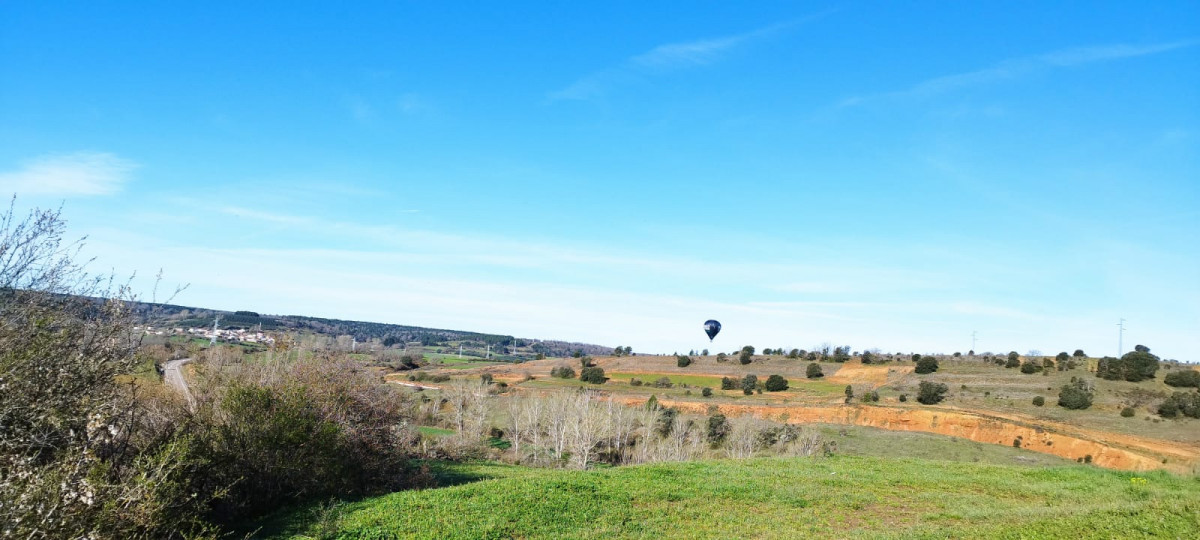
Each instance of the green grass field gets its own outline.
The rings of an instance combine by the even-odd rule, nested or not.
[[[581,472],[490,464],[440,465],[436,473],[448,487],[396,493],[346,504],[333,513],[304,508],[268,520],[258,534],[268,538],[699,538],[788,538],[811,537],[868,538],[1191,538],[1200,537],[1200,480],[1161,473],[1124,473],[1077,465],[1037,468],[909,459],[838,456],[830,458],[769,458],[644,465]]]

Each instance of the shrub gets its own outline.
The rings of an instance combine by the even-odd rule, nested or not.
[[[1136,412],[1134,408],[1127,406],[1121,410],[1120,414],[1122,417],[1129,418],[1135,416]]]
[[[1165,418],[1174,418],[1180,414],[1187,417],[1196,418],[1200,418],[1200,393],[1194,392],[1175,392],[1158,407],[1158,414]]]
[[[783,391],[788,389],[788,381],[781,376],[776,374],[768,377],[764,384],[764,389],[767,391],[774,392]]]
[[[1159,358],[1149,352],[1149,348],[1139,345],[1139,349],[1125,354],[1119,359],[1108,357],[1101,358],[1098,362],[1096,376],[1108,380],[1123,380],[1133,382],[1154,378],[1159,366]]]
[[[850,403],[854,396],[853,386],[847,385],[844,390],[845,399],[844,402],[846,403]]]
[[[576,374],[575,370],[568,366],[559,366],[552,369],[550,373],[552,377],[567,379],[571,379],[575,378]]]
[[[861,400],[864,403],[874,403],[879,401],[879,395],[877,391],[871,390],[862,395]]]
[[[630,385],[635,387],[639,387],[643,385],[643,381],[637,378],[631,378],[630,383]]]
[[[1026,362],[1021,365],[1020,371],[1025,374],[1032,374],[1041,371],[1043,369],[1040,365],[1036,364],[1034,360],[1031,360]]]
[[[938,363],[935,357],[925,356],[917,360],[915,372],[919,374],[926,374],[936,372],[938,369]]]
[[[731,430],[730,424],[725,416],[719,412],[709,417],[707,421],[706,440],[712,445],[718,445],[725,440]]]
[[[1177,387],[1200,387],[1200,371],[1189,369],[1168,373],[1164,378],[1164,383],[1170,386]]]
[[[655,380],[653,384],[654,388],[672,388],[674,385],[669,377],[664,376]]]
[[[671,407],[660,409],[654,425],[654,431],[662,437],[668,436],[674,428],[676,420],[679,414],[678,409]]]
[[[684,368],[688,367],[692,363],[692,359],[688,356],[684,355],[678,355],[677,358],[677,367]]]
[[[738,381],[732,378],[728,377],[723,377],[721,381],[721,390],[732,390],[738,388]]]
[[[947,385],[940,383],[935,383],[927,381],[922,381],[919,386],[917,401],[923,404],[929,405],[938,403],[944,400],[945,394],[948,390]]]
[[[822,369],[820,365],[816,363],[810,363],[806,369],[806,377],[810,379],[815,379],[824,377]]]
[[[604,369],[597,366],[592,366],[581,369],[579,380],[592,384],[604,384],[607,380]]]
[[[712,396],[713,392],[712,388],[708,387],[703,387],[702,390],[702,396],[707,398]]]
[[[1073,354],[1073,356],[1077,358],[1086,357],[1086,356],[1085,352],[1081,349],[1076,349]]]
[[[901,394],[898,399],[899,399],[900,402],[907,402],[908,398],[907,394]]]
[[[726,354],[722,352],[717,354],[716,359],[717,362],[722,363],[728,361],[728,358]]]
[[[1032,405],[1040,407],[1044,406],[1045,400],[1043,396],[1035,396],[1032,400]]]
[[[1058,405],[1071,410],[1085,409],[1090,407],[1093,400],[1094,394],[1089,385],[1082,379],[1077,379],[1073,377],[1072,382],[1065,385],[1061,388],[1058,401]]]
[[[1016,368],[1020,366],[1020,355],[1016,351],[1012,351],[1008,354],[1005,366],[1007,368]]]
[[[745,395],[751,395],[757,387],[758,381],[756,375],[748,374],[742,379],[741,383],[741,387]]]
[[[483,373],[480,377],[482,382],[486,385],[490,385],[493,383],[494,379],[493,375],[490,373]]]

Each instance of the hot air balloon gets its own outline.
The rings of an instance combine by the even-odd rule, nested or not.
[[[710,339],[710,343],[721,330],[721,325],[718,321],[714,320],[709,320],[704,323],[704,330]]]

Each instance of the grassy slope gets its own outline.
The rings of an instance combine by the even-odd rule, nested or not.
[[[646,465],[583,472],[527,468],[492,464],[456,465],[442,472],[469,483],[437,489],[396,493],[349,504],[337,525],[340,538],[436,537],[441,538],[588,538],[637,537],[650,538],[901,537],[1124,538],[1145,537],[1194,538],[1200,536],[1200,482],[1161,473],[1128,474],[1083,466],[1032,468],[919,460],[842,456],[822,459],[752,459]],[[315,534],[309,512],[302,510],[272,523],[275,538]]]

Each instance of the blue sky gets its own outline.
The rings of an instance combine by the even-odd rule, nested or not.
[[[95,271],[138,272],[142,291],[161,267],[169,283],[191,283],[177,303],[225,309],[347,318],[591,342],[665,353],[707,347],[700,324],[711,317],[725,324],[712,350],[849,344],[857,350],[965,352],[978,331],[978,350],[1117,353],[1117,319],[1126,318],[1125,349],[1142,342],[1164,357],[1200,361],[1200,4],[1194,2],[794,3],[623,3],[468,3],[184,3],[5,2],[0,11],[0,192],[18,194],[18,207],[62,205],[74,234],[86,236]]]

